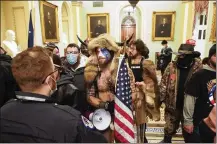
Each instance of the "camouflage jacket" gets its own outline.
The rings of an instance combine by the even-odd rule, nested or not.
[[[163,76],[162,77],[160,85],[160,101],[165,103],[167,109],[168,108],[175,109],[176,107],[176,99],[178,87],[179,79],[179,74],[180,72],[178,68],[177,70],[176,64],[175,62],[171,62],[167,67],[165,71]],[[200,59],[196,59],[195,57],[195,61],[187,77],[185,84],[189,81],[193,74],[199,70],[202,69],[202,65],[203,66]]]

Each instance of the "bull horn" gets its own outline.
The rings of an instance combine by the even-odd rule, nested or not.
[[[125,46],[124,45],[123,41],[122,43],[120,42],[116,42],[117,45],[121,47],[121,46]]]
[[[135,33],[133,33],[130,38],[126,41],[127,46],[128,45],[132,38],[134,34]],[[124,42],[117,42],[115,43],[119,46],[124,46]]]
[[[87,48],[87,44],[80,39],[78,35],[77,36],[77,37],[81,44],[85,45]]]
[[[126,41],[127,46],[133,37],[134,33],[133,33],[130,38]]]

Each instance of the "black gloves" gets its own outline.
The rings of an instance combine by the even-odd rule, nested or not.
[[[107,102],[106,106],[105,104],[105,109],[111,113],[112,115],[114,112],[114,106],[115,102],[113,101],[109,102]]]

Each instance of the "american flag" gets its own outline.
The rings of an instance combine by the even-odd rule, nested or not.
[[[123,58],[121,58],[120,61],[121,63],[118,71],[117,80],[116,90],[115,105],[115,109],[114,126],[114,130],[115,138],[118,142],[125,143],[135,143],[134,129],[134,125],[132,109],[132,94],[130,86],[130,79],[126,62],[127,61]]]

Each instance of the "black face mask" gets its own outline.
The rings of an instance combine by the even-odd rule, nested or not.
[[[182,58],[179,57],[177,60],[177,66],[180,68],[189,68],[191,66],[194,59],[193,55],[189,54],[188,55],[184,55],[184,57]]]

